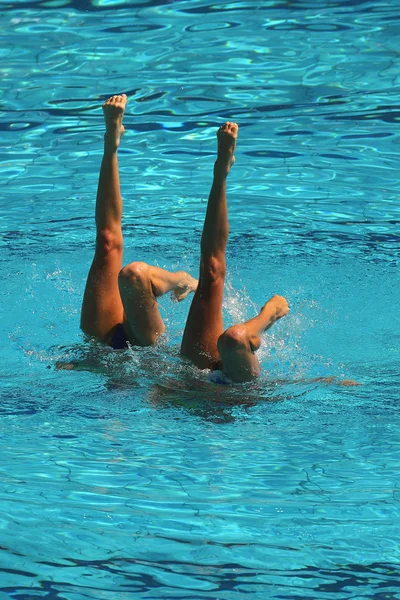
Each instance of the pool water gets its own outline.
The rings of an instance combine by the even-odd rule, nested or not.
[[[0,206],[2,339],[0,599],[123,600],[130,598],[203,600],[326,599],[389,600],[400,598],[400,462],[399,393],[400,350],[399,65],[399,1],[331,0],[211,3],[206,1],[31,0],[1,3],[0,20],[3,33],[0,124],[2,185]],[[179,345],[189,304],[160,300],[168,332],[156,347],[118,352],[86,344],[79,330],[80,304],[94,243],[94,205],[103,134],[101,103],[117,92],[129,94],[120,162],[124,209],[125,261],[139,260],[197,274],[199,242],[215,152],[215,131],[226,119],[240,123],[236,163],[229,177],[230,235],[225,309],[226,325],[251,317],[274,292],[287,296],[292,313],[267,333],[260,355],[264,374],[253,384],[220,387],[179,357]],[[362,383],[350,388],[313,380],[330,376]],[[56,368],[70,361],[77,367],[71,371]]]

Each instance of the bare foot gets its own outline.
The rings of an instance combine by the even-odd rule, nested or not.
[[[182,271],[182,277],[178,284],[172,292],[172,299],[177,302],[180,302],[185,299],[188,294],[197,290],[198,281],[192,277],[186,272]]]
[[[235,160],[234,154],[238,132],[238,124],[231,122],[227,122],[220,127],[217,133],[218,143],[218,157],[215,166],[215,170],[219,173],[227,175],[232,165],[234,164]]]
[[[105,141],[105,148],[112,152],[116,151],[119,145],[121,136],[124,134],[125,129],[122,123],[124,112],[128,100],[127,95],[124,94],[120,95],[111,96],[104,104],[103,109],[106,128]]]
[[[261,310],[261,313],[266,312],[270,317],[270,321],[267,326],[265,330],[269,329],[275,322],[288,314],[290,310],[287,300],[283,296],[277,295],[273,295],[267,302]]]
[[[285,316],[289,313],[290,309],[287,300],[282,296],[274,294],[271,298],[266,304],[270,305],[275,307],[276,311],[276,318],[279,319]]]

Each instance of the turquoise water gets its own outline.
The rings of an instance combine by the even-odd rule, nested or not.
[[[399,203],[399,1],[231,2],[50,1],[1,3],[1,96],[0,119],[2,188],[0,205],[2,338],[0,598],[81,600],[172,599],[198,600],[325,599],[400,599],[400,495],[399,372],[400,368]],[[237,161],[229,177],[230,234],[225,324],[250,317],[273,292],[286,295],[292,312],[267,335],[261,353],[263,375],[258,383],[231,387],[210,385],[204,375],[179,359],[178,349],[189,303],[175,304],[163,297],[160,306],[169,330],[157,348],[119,352],[86,346],[79,330],[80,303],[94,242],[93,212],[103,133],[101,102],[117,91],[128,93],[127,130],[120,152],[126,261],[143,260],[167,268],[197,272],[198,246],[215,149],[215,129],[227,119],[240,124]],[[353,388],[311,382],[314,377],[331,376],[355,379],[363,384]],[[72,371],[56,370],[57,363],[73,360],[80,367]]]

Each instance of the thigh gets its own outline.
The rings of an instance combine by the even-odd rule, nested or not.
[[[192,302],[187,320],[182,342],[181,350],[181,354],[191,360],[199,369],[212,368],[219,362],[219,354],[217,346],[218,339],[224,329],[223,322],[222,306],[224,287],[224,277],[220,277],[215,280],[210,280],[200,272],[199,283]]]
[[[94,336],[104,342],[109,343],[110,332],[117,324],[122,322],[123,316],[123,307],[118,287],[118,274],[121,268],[122,262],[122,250],[116,249],[114,251],[105,253],[97,250],[89,272],[85,289],[81,312],[81,328],[87,335]]]
[[[250,341],[248,333],[246,329],[246,324],[242,323],[228,328],[220,337],[218,341],[218,347],[222,364],[222,370],[225,375],[234,382],[241,383],[251,381],[260,375],[260,364]]]
[[[124,317],[123,324],[129,343],[142,346],[149,346],[155,344],[158,338],[165,330],[165,326],[159,311],[158,303],[154,293],[148,267],[145,263],[132,263],[125,267],[120,273],[118,281],[119,283],[119,291],[124,310]]]

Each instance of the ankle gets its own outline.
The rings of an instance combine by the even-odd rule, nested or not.
[[[187,275],[185,271],[177,271],[174,273],[175,277],[175,285],[174,287],[182,285],[185,282]]]
[[[214,179],[222,180],[226,179],[226,178],[229,173],[230,169],[230,164],[225,161],[219,158],[218,157],[214,164]]]
[[[104,139],[104,154],[108,154],[108,155],[112,154],[116,154],[118,150],[119,144],[117,144],[115,140],[106,133],[105,132]]]

